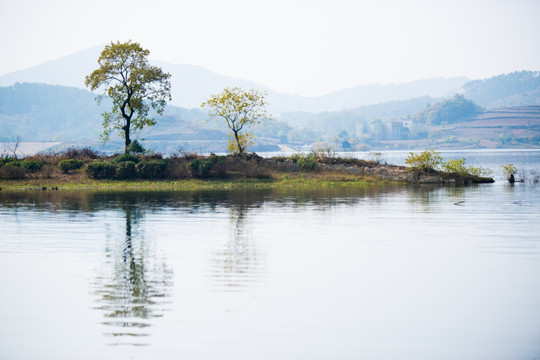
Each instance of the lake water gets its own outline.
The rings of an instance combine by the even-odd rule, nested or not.
[[[511,185],[499,180],[495,183],[468,187],[410,186],[383,186],[191,192],[0,191],[0,359],[431,359],[539,359],[540,351],[540,185],[529,183]],[[476,152],[463,154],[473,164],[494,167],[509,162],[530,169],[540,169],[540,151],[508,152]]]

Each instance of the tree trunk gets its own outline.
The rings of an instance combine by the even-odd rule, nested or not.
[[[130,124],[129,119],[126,123],[126,125],[121,129],[124,131],[125,139],[125,153],[129,152],[128,151],[128,148],[131,143],[130,134]]]
[[[127,98],[123,103],[121,107],[121,111],[122,115],[126,122],[125,126],[121,127],[124,132],[125,140],[125,153],[128,153],[128,146],[129,146],[131,142],[130,135],[130,125],[131,119],[133,115],[133,109],[130,104],[130,100],[132,95],[132,91],[128,87],[128,94]],[[126,106],[129,106],[129,114],[127,113],[126,112]]]
[[[244,150],[241,145],[240,142],[238,134],[238,131],[234,131],[234,134],[238,149],[239,153],[237,154],[241,155],[242,154]]]
[[[516,183],[515,182],[515,178],[513,174],[512,173],[508,179],[508,181],[512,184]]]

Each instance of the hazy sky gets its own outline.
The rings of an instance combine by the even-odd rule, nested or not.
[[[201,65],[220,74],[252,80],[280,91],[304,95],[317,95],[356,85],[378,83],[397,83],[423,78],[465,76],[476,79],[519,70],[540,70],[540,0],[424,0],[411,1],[317,0],[194,0],[190,1],[140,0],[125,1],[103,0],[82,1],[72,0],[0,0],[0,75],[22,69],[112,41],[132,39],[151,51],[151,58],[173,63]]]

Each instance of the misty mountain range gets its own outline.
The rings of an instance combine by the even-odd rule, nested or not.
[[[268,92],[269,110],[275,117],[285,112],[300,111],[315,113],[326,111],[335,111],[391,101],[404,100],[428,95],[437,98],[450,96],[462,90],[464,84],[469,80],[465,77],[445,78],[421,80],[399,84],[380,84],[360,86],[342,90],[321,96],[307,97],[292,95],[275,91],[263,85],[249,81],[220,75],[202,67],[193,65],[172,64],[159,61],[149,61],[154,65],[158,66],[172,75],[171,79],[172,91],[172,105],[188,108],[196,108],[211,95],[220,92],[226,87],[238,86],[244,88],[255,88]],[[0,76],[0,86],[9,86],[19,82],[41,83],[84,88],[84,78],[98,67],[97,60],[104,46],[99,46],[23,70]]]

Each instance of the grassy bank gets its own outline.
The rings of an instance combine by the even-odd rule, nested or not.
[[[363,180],[358,177],[348,176],[329,177],[319,176],[315,177],[304,174],[297,174],[292,176],[286,175],[276,178],[261,178],[257,179],[246,178],[197,179],[155,180],[119,180],[69,179],[34,179],[0,180],[0,187],[4,190],[75,190],[87,189],[134,190],[206,190],[213,189],[220,190],[229,189],[252,188],[307,187],[326,187],[345,186],[350,187],[367,186],[382,183],[390,183],[386,181],[379,182]]]

